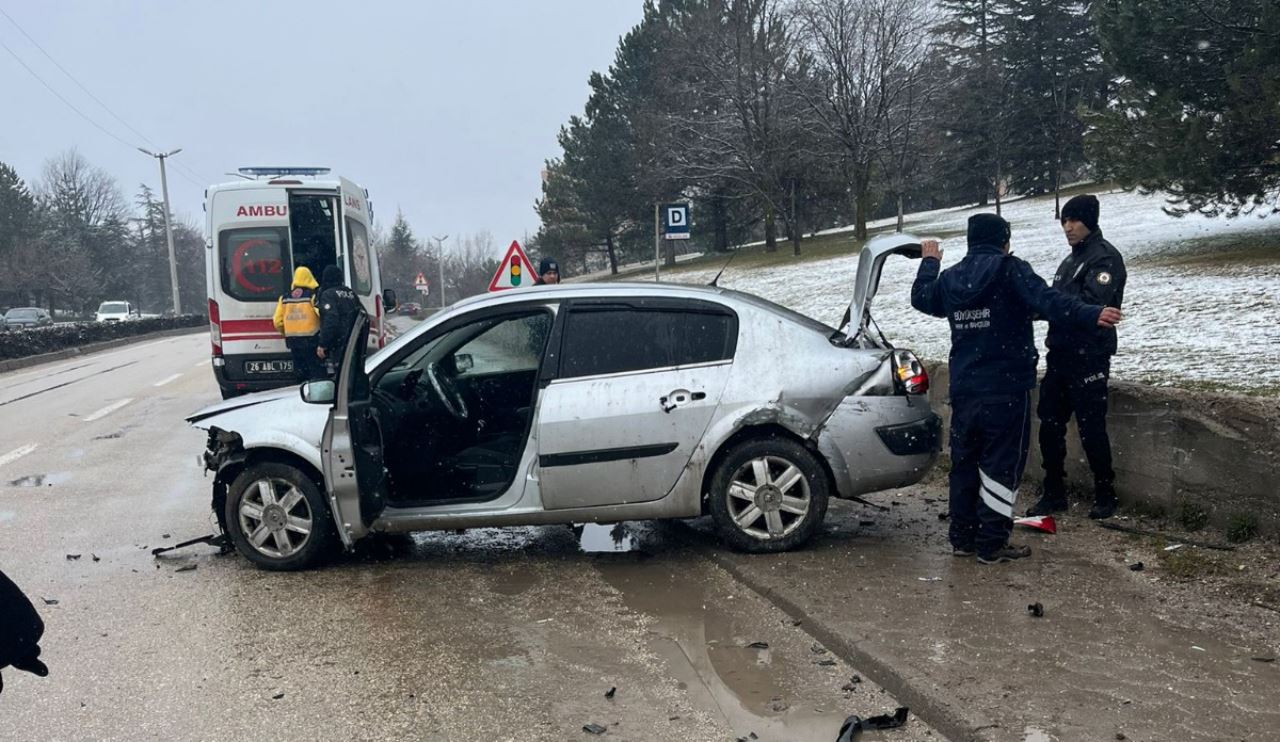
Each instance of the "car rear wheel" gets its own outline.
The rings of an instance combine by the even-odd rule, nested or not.
[[[326,501],[317,486],[307,474],[288,464],[266,462],[250,466],[234,480],[226,498],[225,522],[236,550],[262,569],[283,571],[300,570],[315,566],[337,550],[338,542],[336,530]]]
[[[722,538],[736,549],[749,552],[782,552],[798,547],[812,537],[824,519],[829,496],[827,479],[820,463],[804,446],[788,438],[775,437],[747,441],[738,445],[721,461],[712,480],[709,509]]]

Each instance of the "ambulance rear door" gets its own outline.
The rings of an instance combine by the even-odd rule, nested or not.
[[[385,308],[382,303],[379,269],[376,252],[371,244],[372,214],[366,191],[355,183],[345,178],[340,178],[344,268],[347,284],[355,291],[371,321],[369,337],[371,350],[382,347],[387,339],[385,323]]]

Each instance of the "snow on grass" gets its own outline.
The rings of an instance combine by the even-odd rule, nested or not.
[[[1280,218],[1237,218],[1171,217],[1162,212],[1163,197],[1113,191],[1099,194],[1102,232],[1124,256],[1129,272],[1124,304],[1125,320],[1120,327],[1120,351],[1112,363],[1115,377],[1152,383],[1195,381],[1243,388],[1280,386]],[[735,271],[731,264],[719,285],[754,293],[835,326],[851,299],[857,254],[842,257]],[[945,359],[950,346],[947,321],[924,316],[910,307],[909,292],[919,262],[892,258],[886,265],[872,313],[888,339],[931,359]],[[1039,274],[1049,280],[1069,249],[1054,214],[1051,196],[1006,203],[1002,214],[1012,224],[1014,253],[1029,262]],[[1182,265],[1165,259],[1212,249],[1225,238],[1275,239],[1276,260],[1237,264],[1227,260]],[[907,216],[907,230],[919,236],[963,232],[969,215],[995,212],[993,207],[943,210]],[[719,267],[664,271],[664,278],[684,283],[706,284]],[[943,240],[944,268],[956,264],[966,252],[962,236]],[[1046,324],[1037,322],[1037,338],[1042,350]]]

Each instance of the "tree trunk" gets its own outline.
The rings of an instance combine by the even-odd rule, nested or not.
[[[793,179],[791,184],[790,201],[790,213],[788,223],[788,228],[790,235],[793,248],[793,255],[798,258],[801,254],[802,226],[800,223],[796,207],[795,183]]]
[[[712,198],[712,214],[714,234],[713,249],[717,252],[728,252],[729,246],[727,209],[723,195],[718,193]]]
[[[903,195],[900,191],[897,195],[897,213],[896,232],[901,234],[904,230],[904,199]]]
[[[1060,151],[1056,153],[1054,189],[1055,195],[1055,220],[1060,220],[1061,208],[1061,190],[1062,168],[1062,155]]]
[[[612,235],[611,233],[606,235],[606,249],[609,260],[611,275],[618,275],[617,258]]]
[[[1000,164],[997,160],[996,166],[995,181],[995,196],[996,214],[1001,216],[1002,200],[1002,169]]]
[[[856,205],[855,238],[861,241],[866,241],[868,234],[867,219],[870,208],[870,164],[858,166],[858,171],[855,177],[855,197]]]
[[[765,222],[764,226],[765,234],[765,250],[769,253],[773,253],[777,251],[777,228],[773,206],[770,203],[765,210]]]

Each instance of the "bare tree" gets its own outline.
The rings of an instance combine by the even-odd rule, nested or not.
[[[931,11],[928,5],[914,0],[797,0],[794,9],[799,35],[819,85],[802,88],[804,98],[825,135],[841,148],[853,196],[856,238],[867,238],[866,222],[872,207],[872,182],[875,165],[891,148],[890,159],[904,162],[920,122],[909,123],[921,109],[922,84],[921,69],[926,58]],[[900,182],[894,188],[900,191],[906,186]]]

